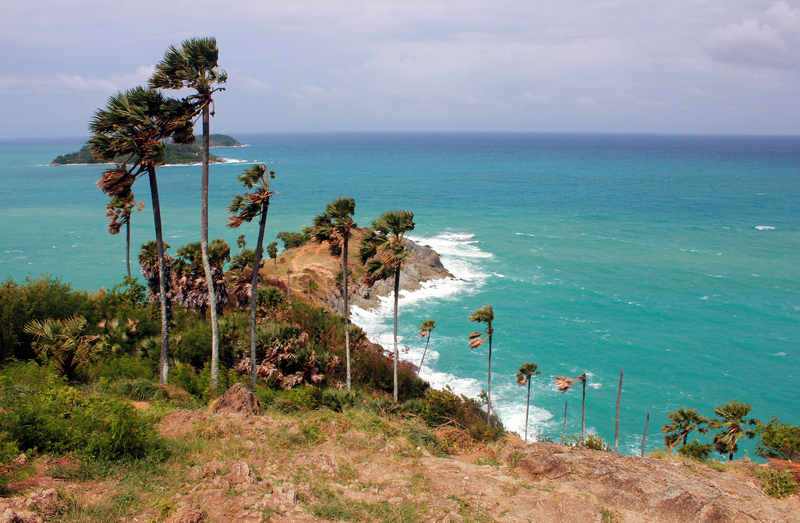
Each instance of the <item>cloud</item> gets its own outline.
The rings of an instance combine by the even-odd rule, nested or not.
[[[139,66],[135,73],[119,76],[112,76],[106,79],[88,78],[77,75],[58,75],[58,79],[60,84],[76,91],[87,91],[91,90],[98,91],[108,94],[118,91],[129,89],[138,85],[145,85],[154,71],[154,66]]]
[[[696,98],[698,99],[707,97],[704,91],[698,88],[694,87],[689,87],[684,90],[685,94],[690,97],[692,98]]]
[[[778,68],[793,68],[799,66],[798,54],[800,50],[800,10],[791,8],[786,2],[782,1],[774,4],[758,18],[744,18],[741,23],[733,23],[723,27],[717,27],[711,30],[708,40],[709,54],[716,60],[736,65]]]

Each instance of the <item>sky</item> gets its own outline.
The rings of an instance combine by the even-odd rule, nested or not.
[[[475,131],[772,134],[800,134],[800,0],[426,0],[215,0],[0,0],[0,139],[88,136],[88,120],[115,92],[144,84],[168,47],[191,37],[215,36],[220,50],[220,66],[229,73],[228,89],[217,96],[212,132]]]

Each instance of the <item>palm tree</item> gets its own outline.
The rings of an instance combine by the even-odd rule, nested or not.
[[[556,377],[555,382],[559,391],[563,393],[570,389],[570,388],[575,381],[582,381],[582,396],[581,439],[583,442],[585,435],[585,408],[586,376],[585,372],[578,377],[571,379],[561,376]],[[566,414],[565,416],[565,424],[566,422]],[[566,412],[566,405],[565,410]]]
[[[122,225],[126,225],[126,265],[128,278],[131,278],[130,261],[130,219],[133,212],[142,211],[145,205],[143,202],[139,202],[138,207],[132,192],[126,197],[113,196],[106,206],[107,211],[104,215],[109,218],[108,229],[110,234],[114,235],[120,232]]]
[[[525,443],[527,443],[528,419],[530,396],[531,380],[532,376],[541,374],[536,363],[523,363],[515,377],[518,385],[523,386],[527,384],[528,389],[527,393],[525,427]]]
[[[427,350],[431,335],[432,331],[435,327],[435,321],[430,319],[423,321],[419,328],[419,336],[427,338],[425,347],[422,358],[419,367],[420,371],[421,370]]]
[[[682,441],[683,446],[687,444],[688,435],[695,430],[701,434],[706,434],[708,429],[705,425],[709,422],[709,418],[697,413],[697,409],[688,409],[680,408],[676,411],[668,414],[668,419],[672,422],[662,426],[662,431],[665,435],[664,440],[665,445],[669,452]]]
[[[370,287],[380,280],[394,277],[394,386],[393,397],[394,401],[398,401],[398,362],[399,356],[397,340],[397,333],[400,279],[403,262],[410,255],[405,246],[405,235],[415,228],[413,211],[404,210],[387,210],[372,222],[372,227],[362,239],[359,252],[359,258],[362,264],[366,264],[363,280],[366,286]]]
[[[277,247],[278,243],[274,241],[267,246],[267,251],[269,258],[274,260],[275,268],[275,275],[276,285],[279,281],[278,279],[277,258],[278,252]]]
[[[477,322],[486,324],[488,326],[482,331],[473,333],[469,335],[470,342],[468,346],[472,349],[479,347],[488,339],[489,343],[488,372],[487,401],[487,424],[491,424],[491,367],[492,345],[493,330],[492,323],[495,318],[492,308],[489,304],[472,312],[469,317],[470,322]]]
[[[161,342],[160,383],[167,385],[169,366],[169,337],[166,268],[164,259],[161,218],[156,173],[156,166],[164,164],[164,140],[171,139],[178,143],[187,143],[193,140],[192,111],[187,103],[167,98],[156,90],[137,87],[125,92],[120,92],[109,98],[106,108],[96,111],[90,123],[92,134],[89,142],[94,158],[109,161],[122,161],[104,172],[96,185],[108,196],[127,197],[131,192],[131,187],[139,176],[148,173],[152,198],[159,270],[161,311]],[[129,168],[128,162],[134,162]]]
[[[179,46],[171,46],[166,52],[162,61],[156,65],[155,71],[149,82],[149,87],[157,89],[180,89],[187,88],[195,90],[196,94],[189,96],[186,100],[191,103],[195,113],[202,112],[203,141],[202,146],[202,182],[201,241],[202,258],[210,303],[216,303],[213,274],[208,252],[208,200],[209,174],[209,122],[214,93],[225,89],[219,86],[227,81],[227,74],[218,67],[218,50],[215,38],[194,38],[186,40]],[[211,307],[212,329],[212,348],[211,381],[212,388],[217,389],[219,382],[219,331],[216,309]]]
[[[200,242],[192,242],[176,250],[176,258],[171,267],[173,278],[173,295],[185,309],[199,310],[204,321],[206,317],[206,308],[215,309],[219,313],[224,305],[230,302],[232,293],[224,274],[224,266],[230,259],[230,247],[224,239],[215,239],[209,245],[209,262],[215,290],[214,294],[215,302],[211,302],[203,268]]]
[[[256,377],[256,314],[259,272],[261,261],[264,234],[270,200],[274,192],[270,190],[270,182],[275,176],[275,171],[269,171],[264,163],[245,168],[238,180],[248,190],[253,189],[252,193],[241,195],[235,195],[230,204],[228,210],[232,214],[227,223],[228,227],[237,228],[244,222],[251,222],[255,217],[260,217],[259,226],[259,233],[254,257],[252,278],[250,290],[250,343],[251,347],[250,362],[251,389],[255,391]]]
[[[345,329],[347,380],[346,378],[347,389],[351,391],[351,364],[349,338],[348,276],[348,248],[349,240],[357,226],[353,219],[356,202],[353,198],[341,197],[326,205],[325,212],[316,216],[313,223],[313,239],[319,243],[328,242],[331,254],[342,258],[342,271]]]
[[[723,406],[719,406],[714,409],[714,414],[722,419],[712,419],[708,424],[708,428],[712,430],[722,429],[722,432],[713,436],[713,443],[716,450],[721,454],[727,454],[730,461],[738,450],[738,440],[744,437],[751,439],[757,434],[757,430],[747,429],[745,425],[757,426],[759,422],[754,419],[745,419],[752,409],[752,405],[732,400]]]

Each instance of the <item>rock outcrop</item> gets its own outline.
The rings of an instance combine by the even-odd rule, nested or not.
[[[258,415],[261,411],[261,404],[257,397],[251,392],[241,383],[236,383],[223,394],[215,403],[212,409],[214,413],[245,415]]]

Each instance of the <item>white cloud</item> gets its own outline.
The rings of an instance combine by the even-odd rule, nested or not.
[[[741,23],[732,23],[726,26],[713,28],[708,39],[708,46],[711,56],[716,60],[737,65],[782,68],[795,67],[800,64],[798,57],[800,48],[800,10],[791,8],[786,2],[781,1],[774,4],[758,18],[744,18]]]

